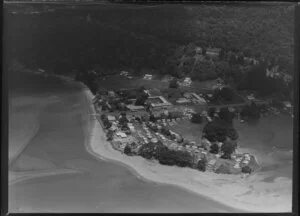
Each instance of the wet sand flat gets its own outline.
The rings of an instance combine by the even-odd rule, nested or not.
[[[65,91],[63,86],[61,93],[56,90],[52,95],[46,90],[47,97],[52,96],[60,99],[43,107],[39,116],[39,129],[33,138],[27,143],[26,147],[19,157],[11,164],[11,171],[18,173],[23,173],[27,180],[17,182],[9,186],[9,206],[10,212],[235,212],[236,210],[203,197],[191,193],[173,186],[156,184],[141,180],[129,168],[107,161],[96,159],[86,152],[84,144],[85,136],[84,129],[88,124],[84,117],[87,113],[87,105],[81,88],[72,87],[72,91]],[[40,171],[41,176],[35,178],[36,171]],[[32,176],[30,179],[30,172],[35,172]]]

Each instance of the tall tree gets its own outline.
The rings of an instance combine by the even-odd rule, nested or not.
[[[222,144],[221,148],[221,152],[223,153],[221,157],[224,159],[231,159],[231,155],[233,154],[237,147],[237,146],[236,142],[230,141],[226,141]]]

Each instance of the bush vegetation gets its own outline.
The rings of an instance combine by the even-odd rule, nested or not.
[[[207,163],[207,159],[205,158],[203,158],[199,160],[197,164],[197,169],[203,172],[207,171],[206,170]]]
[[[212,6],[184,5],[177,4],[175,5],[165,5],[139,10],[135,10],[121,5],[113,6],[98,6],[88,7],[82,6],[74,8],[63,7],[52,13],[44,13],[39,16],[22,14],[12,15],[6,12],[14,9],[13,5],[7,6],[5,17],[9,20],[4,37],[5,45],[14,44],[14,49],[7,49],[4,65],[6,69],[13,59],[17,59],[27,67],[34,68],[41,67],[47,71],[62,74],[72,71],[79,73],[77,79],[91,69],[95,69],[99,77],[117,73],[125,68],[133,69],[137,74],[143,73],[143,68],[149,68],[161,74],[169,74],[180,78],[190,73],[192,79],[204,80],[213,79],[218,76],[230,75],[239,80],[244,69],[238,69],[245,66],[241,56],[252,56],[258,59],[270,59],[281,68],[291,74],[293,70],[293,50],[294,8],[291,4],[262,6],[258,7],[249,5],[229,7],[225,5]],[[265,79],[262,75],[263,68],[253,68],[247,77],[240,86],[255,89],[260,89],[262,93],[271,93],[275,90],[279,82]],[[206,55],[206,48],[213,47],[222,48],[218,59],[213,61],[205,60],[194,61],[197,57],[194,49],[198,46],[203,48],[199,54]],[[90,86],[96,85],[87,79],[86,83]],[[42,5],[35,5],[34,8],[45,7]],[[25,5],[21,7],[29,7]],[[237,55],[237,59],[233,53]]]
[[[211,122],[207,123],[203,129],[203,136],[211,142],[216,142],[214,141],[223,142],[227,139],[227,137],[231,139],[232,140],[236,140],[238,139],[238,135],[236,130],[234,129],[232,125],[230,125],[226,122],[223,120],[214,120]]]

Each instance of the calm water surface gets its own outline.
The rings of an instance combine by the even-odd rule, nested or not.
[[[82,126],[87,124],[81,119],[86,110],[86,106],[83,95],[78,88],[49,79],[32,81],[31,85],[24,86],[24,92],[19,86],[19,91],[14,91],[13,97],[24,96],[58,96],[58,101],[45,107],[40,117],[40,128],[36,135],[28,144],[26,148],[18,158],[11,165],[10,170],[33,170],[29,158],[36,158],[41,159],[36,169],[44,169],[49,166],[57,168],[67,168],[81,171],[78,173],[41,177],[19,182],[9,187],[9,204],[10,212],[18,211],[37,212],[235,212],[236,210],[225,206],[200,196],[195,195],[177,187],[146,182],[137,178],[128,168],[107,161],[97,160],[87,153],[84,147],[84,135]]]

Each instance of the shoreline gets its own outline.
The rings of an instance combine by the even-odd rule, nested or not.
[[[287,195],[281,197],[280,192],[276,193],[268,193],[267,191],[255,191],[254,187],[257,185],[257,190],[260,188],[263,190],[267,183],[255,181],[255,177],[251,176],[251,178],[243,179],[239,176],[232,175],[232,176],[209,173],[208,172],[202,173],[198,171],[187,168],[181,168],[173,166],[165,166],[161,165],[157,162],[148,161],[141,157],[137,156],[129,157],[113,149],[110,143],[106,141],[106,135],[98,120],[95,118],[91,120],[92,126],[91,136],[87,142],[85,143],[87,151],[92,155],[97,158],[108,160],[130,168],[138,178],[142,178],[144,180],[156,183],[172,185],[189,191],[195,194],[200,195],[241,211],[252,212],[287,212],[291,211],[291,200],[289,201],[288,193]],[[90,104],[90,114],[95,114],[95,110],[92,102],[93,95],[85,85],[84,92]],[[279,186],[272,182],[269,186],[274,190]],[[283,183],[287,186],[290,184],[289,180],[283,179]],[[261,196],[261,192],[266,193]],[[82,82],[80,86],[84,86]],[[186,176],[189,176],[188,180]]]

